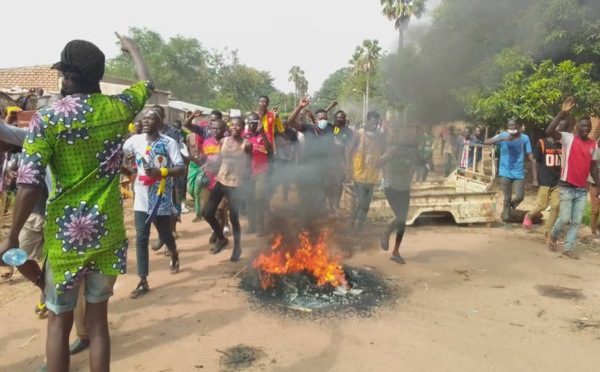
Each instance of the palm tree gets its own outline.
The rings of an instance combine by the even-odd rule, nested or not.
[[[370,77],[381,57],[381,49],[378,40],[364,40],[362,46],[357,46],[354,54],[349,62],[353,67],[353,75],[356,76],[362,73],[366,75],[366,87],[365,95],[366,107],[365,111],[368,112],[369,92]]]
[[[288,81],[293,83],[295,87],[294,101],[294,105],[296,106],[297,98],[299,93],[304,93],[301,95],[304,95],[308,89],[308,84],[306,80],[304,75],[304,71],[298,66],[292,66],[289,72],[290,75]]]
[[[404,33],[412,17],[420,18],[424,14],[425,10],[426,0],[380,0],[381,4],[383,7],[383,14],[391,21],[395,21],[395,29],[399,31],[399,50],[404,47]]]

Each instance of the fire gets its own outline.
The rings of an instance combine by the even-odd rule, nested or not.
[[[344,273],[338,262],[340,257],[329,257],[327,253],[327,244],[328,234],[322,233],[318,238],[315,244],[311,243],[307,232],[301,232],[299,236],[299,246],[293,246],[284,242],[281,235],[276,237],[271,247],[271,250],[257,257],[253,263],[254,268],[258,270],[262,286],[265,290],[275,285],[275,280],[272,275],[280,275],[303,271],[307,271],[317,279],[317,285],[321,286],[328,283],[335,287],[342,285],[346,285],[346,281]]]

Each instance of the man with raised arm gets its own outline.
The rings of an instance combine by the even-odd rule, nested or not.
[[[119,185],[119,176],[122,160],[122,150],[129,124],[144,106],[153,89],[150,73],[134,41],[118,35],[123,52],[131,55],[134,61],[139,82],[116,96],[103,95],[100,90],[100,81],[104,75],[105,57],[101,50],[90,42],[79,40],[70,41],[61,53],[61,60],[52,67],[63,74],[61,94],[64,98],[34,115],[29,126],[29,134],[25,142],[18,176],[19,190],[15,203],[13,222],[7,240],[0,245],[0,256],[10,248],[19,247],[19,234],[42,192],[46,166],[50,167],[53,178],[53,190],[48,203],[44,247],[44,274],[37,265],[20,266],[21,273],[44,291],[49,312],[46,350],[48,371],[69,371],[69,338],[80,285],[85,285],[86,308],[85,323],[89,335],[90,351],[90,371],[108,371],[110,367],[110,340],[107,316],[108,304],[117,276],[126,272],[127,243]]]
[[[588,117],[581,118],[578,123],[576,135],[566,132],[561,132],[557,130],[560,123],[575,106],[574,100],[571,96],[563,104],[562,109],[546,130],[546,135],[562,143],[562,169],[559,183],[560,191],[560,209],[559,216],[550,234],[549,245],[551,251],[557,251],[557,239],[566,223],[571,222],[562,255],[572,259],[579,259],[573,251],[574,246],[587,203],[587,197],[588,177],[591,176],[595,184],[599,184],[597,164],[598,156],[598,147],[596,142],[589,138],[592,123]],[[597,198],[600,195],[593,195]]]

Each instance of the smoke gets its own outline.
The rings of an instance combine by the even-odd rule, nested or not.
[[[445,0],[435,9],[436,2],[428,3],[429,13],[422,22],[410,23],[406,32],[407,46],[398,54],[391,55],[386,59],[385,72],[388,98],[401,109],[408,105],[409,122],[434,123],[467,119],[461,97],[475,89],[495,89],[506,71],[496,74],[491,71],[496,57],[504,51],[513,50],[518,54],[531,57],[536,63],[547,58],[557,62],[567,59],[574,59],[577,63],[588,62],[600,62],[598,55],[580,53],[575,52],[574,48],[582,39],[592,23],[596,23],[600,13],[600,2],[588,0],[498,0],[491,1],[470,0]]]

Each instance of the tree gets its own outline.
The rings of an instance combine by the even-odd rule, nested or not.
[[[343,88],[346,83],[350,80],[351,76],[351,68],[345,67],[338,70],[329,76],[323,83],[320,89],[316,94],[319,98],[327,102],[330,102],[334,100],[340,100]]]
[[[352,67],[352,75],[355,77],[363,74],[366,78],[365,86],[366,104],[366,111],[368,111],[369,103],[369,97],[370,79],[378,64],[382,57],[378,40],[364,40],[362,46],[357,47],[353,56],[349,63]]]
[[[230,51],[226,50],[225,53],[221,53],[215,52],[212,62],[215,76],[214,88],[222,97],[231,98],[222,100],[223,103],[229,103],[232,101],[236,103],[236,107],[226,107],[220,106],[215,103],[216,108],[223,110],[228,110],[233,108],[248,111],[255,110],[257,106],[257,100],[260,95],[269,95],[277,90],[273,86],[273,80],[269,72],[260,71],[241,63],[238,56],[237,50]]]
[[[304,72],[299,66],[293,66],[289,72],[290,76],[288,81],[292,82],[295,87],[295,98],[299,96],[305,96],[308,90],[308,83],[305,77]],[[294,105],[296,105],[296,99],[294,101]]]
[[[137,43],[152,72],[157,88],[170,91],[179,99],[206,106],[226,110],[234,108],[244,110],[255,110],[259,95],[269,95],[277,91],[273,85],[274,80],[268,71],[261,71],[246,65],[240,61],[236,50],[207,51],[197,39],[177,36],[165,41],[157,32],[143,28],[131,28],[128,35]],[[107,74],[134,80],[134,67],[129,56],[122,54],[107,61]]]
[[[514,71],[505,75],[499,89],[488,94],[477,92],[470,96],[466,101],[467,113],[477,120],[484,121],[497,128],[505,124],[507,117],[516,117],[523,122],[539,129],[545,128],[550,120],[560,111],[562,103],[567,97],[574,96],[578,105],[571,114],[574,118],[600,114],[600,83],[591,78],[592,64],[577,65],[571,61],[565,61],[555,65],[551,60],[546,60],[537,65],[530,66],[534,72],[528,75],[521,70]]]
[[[600,2],[573,0],[501,0],[491,1],[469,0],[444,0],[434,13],[433,21],[428,31],[414,48],[406,48],[395,55],[388,56],[384,62],[387,101],[396,105],[409,105],[411,117],[417,121],[429,123],[473,119],[482,120],[481,116],[473,115],[473,97],[486,98],[503,89],[505,75],[521,72],[524,79],[533,74],[543,61],[550,60],[555,66],[570,60],[576,66],[591,64],[589,78],[596,82],[600,77]],[[554,108],[549,106],[553,115]]]
[[[399,33],[399,51],[404,47],[404,33],[412,17],[419,18],[425,13],[425,8],[426,0],[380,0],[383,10],[384,15],[391,21],[394,21],[395,28]]]
[[[180,99],[184,99],[194,102],[203,103],[213,97],[213,91],[211,87],[213,83],[211,68],[209,64],[210,54],[197,39],[177,36],[166,42],[159,34],[154,31],[143,28],[131,28],[128,35],[137,43],[151,70],[157,88],[170,91]],[[112,75],[130,79],[134,79],[134,67],[129,57],[122,54],[112,59],[107,61],[106,73]]]

